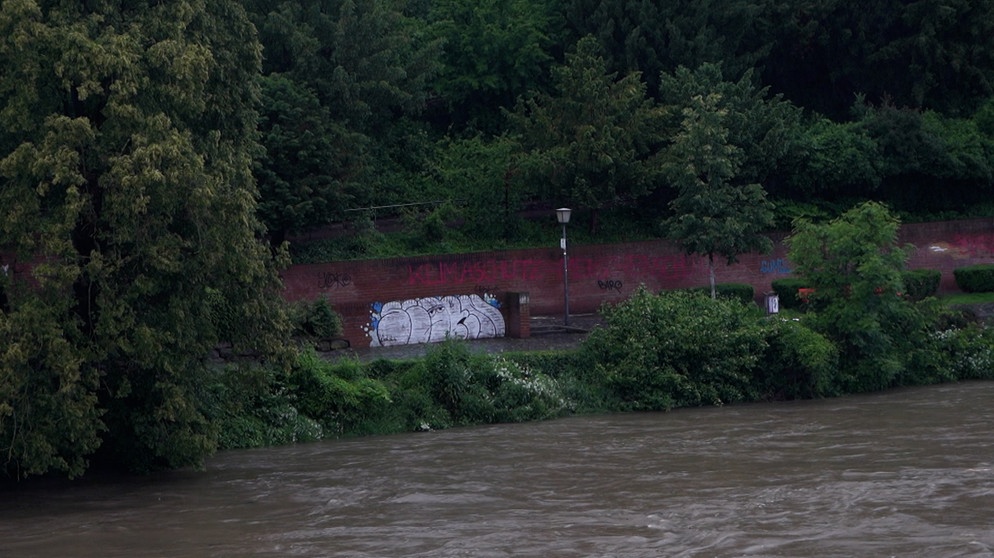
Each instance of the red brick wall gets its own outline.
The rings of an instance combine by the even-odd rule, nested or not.
[[[379,260],[365,260],[294,266],[284,272],[285,295],[289,300],[312,299],[325,295],[345,320],[345,335],[354,346],[367,346],[370,340],[367,334],[372,303],[445,295],[490,294],[501,300],[506,292],[529,292],[531,315],[560,315],[563,311],[563,261],[557,238],[552,238],[550,248]],[[642,283],[652,290],[702,286],[708,283],[707,261],[697,257],[687,257],[666,240],[609,245],[569,246],[569,300],[571,314],[597,311],[601,304],[621,301]],[[900,241],[915,246],[908,267],[942,270],[941,291],[955,290],[952,269],[978,263],[994,263],[994,219],[904,225]],[[771,280],[790,276],[791,267],[780,235],[771,255],[744,254],[736,265],[727,266],[717,261],[716,276],[719,283],[750,283],[756,288],[757,299],[770,290]]]

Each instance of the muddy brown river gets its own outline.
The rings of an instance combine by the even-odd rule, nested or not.
[[[994,557],[994,382],[954,384],[819,401],[732,406],[646,414],[625,414],[334,441],[288,447],[222,453],[208,461],[206,472],[183,471],[143,478],[90,481],[69,487],[0,492],[0,557],[402,557],[761,557]]]

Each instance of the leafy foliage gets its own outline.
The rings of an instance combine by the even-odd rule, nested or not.
[[[343,210],[408,201],[397,185],[411,181],[423,170],[430,144],[421,124],[413,119],[422,112],[428,97],[428,82],[438,69],[439,43],[426,37],[424,22],[407,16],[393,0],[326,1],[310,0],[303,2],[245,2],[264,46],[264,90],[261,127],[265,152],[259,159],[264,215],[277,234],[318,226],[340,217]]]
[[[438,0],[431,3],[428,34],[443,41],[442,65],[433,87],[439,101],[434,109],[435,117],[447,124],[471,131],[495,134],[502,128],[501,109],[511,109],[517,96],[530,89],[543,90],[552,63],[550,30],[553,24],[553,3],[539,0]],[[443,106],[445,116],[438,114]]]
[[[767,252],[772,248],[772,241],[762,233],[773,223],[772,205],[766,198],[765,192],[759,184],[738,185],[733,182],[739,170],[741,150],[728,142],[728,132],[723,121],[728,112],[718,107],[720,98],[716,93],[704,97],[695,97],[690,108],[685,109],[682,131],[676,138],[670,154],[669,174],[679,193],[670,204],[672,215],[662,223],[667,235],[676,240],[688,254],[706,255],[709,263],[711,294],[715,297],[714,255],[722,256],[730,264],[735,262],[740,254],[751,251]]]
[[[0,251],[16,255],[26,272],[13,275],[7,294],[9,310],[0,313],[0,353],[5,360],[0,390],[9,396],[0,415],[0,444],[6,448],[3,469],[14,476],[55,472],[77,477],[92,458],[142,469],[196,465],[216,447],[217,432],[197,408],[196,395],[207,352],[221,340],[272,355],[279,351],[287,328],[279,303],[278,279],[269,249],[257,241],[262,231],[254,217],[256,193],[249,160],[254,149],[256,81],[260,60],[252,28],[238,3],[121,5],[105,2],[40,4],[26,0],[6,3],[0,9],[0,64],[9,69],[0,78],[0,185]],[[219,321],[218,307],[233,314]]]
[[[662,2],[643,0],[620,2],[607,2],[596,0],[571,0],[564,2],[569,35],[575,40],[585,36],[595,36],[604,51],[610,70],[624,73],[636,71],[646,76],[650,96],[655,98],[660,90],[660,76],[681,66],[695,68],[706,63],[721,64],[730,75],[742,76],[751,68],[760,65],[769,48],[765,7],[765,3],[739,0],[721,2],[681,0]]]
[[[840,394],[836,379],[838,372],[838,350],[830,340],[809,328],[800,320],[781,319],[773,321],[767,337],[769,348],[756,375],[755,381],[761,396],[768,399],[784,400],[830,396]]]
[[[909,302],[897,294],[903,289],[902,271],[909,249],[897,245],[898,221],[885,206],[868,201],[852,209],[833,221],[823,224],[798,221],[788,241],[790,260],[795,264],[795,272],[805,279],[815,291],[810,295],[818,310],[809,316],[812,328],[832,339],[839,349],[843,392],[883,389],[904,382],[902,375],[912,369],[909,365],[917,353],[927,346],[927,337],[937,315],[936,309],[930,304]]]
[[[326,298],[321,297],[311,301],[299,301],[293,304],[290,316],[293,327],[293,335],[312,340],[325,340],[339,336],[342,332],[342,325],[341,318],[334,310]]]
[[[750,304],[754,302],[755,290],[751,284],[735,283],[719,283],[715,285],[715,293],[717,297],[722,297],[736,300],[744,304]],[[698,287],[690,290],[702,292],[710,295],[711,290],[709,285],[705,287]]]
[[[994,5],[990,1],[955,0],[947,3],[931,0],[889,1],[863,5],[837,0],[818,0],[800,5],[770,3],[765,15],[777,37],[763,66],[763,80],[795,103],[837,119],[845,118],[855,94],[863,94],[874,103],[889,99],[896,105],[940,110],[950,114],[968,114],[992,92],[991,65],[994,61],[988,44],[981,38],[991,36]]]
[[[333,120],[329,109],[321,104],[315,93],[302,84],[277,73],[262,78],[261,99],[262,108],[258,127],[266,151],[257,158],[255,171],[260,191],[259,215],[266,225],[274,245],[278,245],[290,234],[310,230],[343,218],[342,210],[353,205],[355,178],[359,171],[359,161],[350,150],[362,145],[365,139],[362,135],[349,130]]]
[[[464,342],[449,340],[431,347],[418,371],[419,381],[429,399],[442,408],[443,413],[434,415],[435,422],[424,421],[431,428],[458,425],[500,422],[513,422],[550,418],[562,414],[570,405],[563,393],[559,382],[545,374],[533,371],[526,365],[498,356],[471,353]]]
[[[660,119],[663,113],[645,97],[645,87],[636,72],[618,79],[607,70],[596,43],[591,37],[578,42],[576,52],[567,56],[567,64],[553,69],[554,94],[542,94],[520,101],[510,116],[513,129],[517,133],[525,152],[521,164],[524,179],[543,186],[542,197],[563,205],[592,209],[631,204],[656,187],[661,170],[654,156],[661,138]]]
[[[994,265],[990,264],[977,264],[979,265],[968,266],[957,268],[953,270],[954,278],[958,287],[965,292],[994,292]]]
[[[391,402],[389,389],[381,381],[367,377],[357,360],[345,360],[335,363],[322,360],[312,350],[302,352],[287,381],[287,387],[291,394],[294,406],[301,414],[317,421],[327,435],[357,434],[377,417],[384,415],[384,410]]]
[[[737,81],[726,80],[720,64],[707,63],[692,70],[682,66],[660,76],[659,103],[670,108],[668,129],[680,129],[687,109],[698,110],[698,99],[707,99],[713,103],[713,110],[722,113],[721,124],[726,130],[727,142],[738,150],[736,175],[741,181],[765,184],[786,171],[782,167],[795,153],[802,135],[801,111],[778,95],[771,96],[768,88],[756,86],[753,71],[748,71]]]
[[[673,407],[721,404],[753,399],[752,375],[760,364],[767,345],[766,334],[754,307],[724,299],[713,300],[699,293],[675,291],[654,295],[642,288],[627,300],[605,311],[606,327],[594,330],[583,347],[597,374],[616,395],[625,410],[665,410]]]
[[[934,296],[938,290],[941,279],[941,271],[930,269],[916,269],[902,272],[902,281],[904,288],[903,292],[905,296],[912,300],[919,301],[931,296]]]

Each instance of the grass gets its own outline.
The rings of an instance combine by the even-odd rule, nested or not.
[[[939,295],[937,299],[948,305],[975,304],[981,304],[994,303],[994,292],[967,293],[963,292],[954,293]]]

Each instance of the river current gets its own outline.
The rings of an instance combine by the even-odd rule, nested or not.
[[[500,425],[332,441],[294,446],[221,453],[208,461],[205,471],[180,471],[140,478],[90,480],[65,487],[32,487],[0,493],[0,557],[238,557],[242,556],[441,557],[748,557],[773,556],[804,557],[994,557],[994,382],[952,384],[817,401],[741,405],[667,412],[578,417],[530,424]]]

